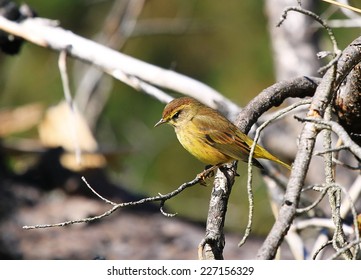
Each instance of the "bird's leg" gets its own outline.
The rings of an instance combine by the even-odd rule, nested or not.
[[[202,185],[206,185],[205,179],[206,181],[206,179],[211,177],[214,176],[214,171],[220,166],[216,165],[207,165],[203,171],[201,173],[197,174],[197,178],[201,179],[200,180],[200,184]]]

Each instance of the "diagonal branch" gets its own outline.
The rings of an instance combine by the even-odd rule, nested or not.
[[[184,75],[152,65],[121,53],[70,32],[59,27],[54,26],[54,21],[38,18],[29,18],[19,23],[11,21],[5,18],[0,16],[0,29],[24,39],[37,45],[59,51],[69,48],[68,55],[94,65],[115,78],[131,86],[126,79],[122,79],[122,77],[134,77],[154,86],[164,88],[191,96],[220,111],[231,118],[239,112],[239,107],[223,96],[217,91],[205,84]],[[120,71],[124,75],[119,75]]]

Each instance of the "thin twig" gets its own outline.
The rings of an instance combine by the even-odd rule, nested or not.
[[[327,241],[323,244],[315,251],[313,256],[312,257],[313,261],[314,260],[316,259],[318,254],[327,246],[332,244],[332,242],[333,241],[329,240]]]
[[[293,11],[301,13],[310,17],[322,25],[326,30],[333,45],[334,50],[335,54],[339,52],[339,50],[337,46],[337,42],[332,30],[322,18],[316,14],[308,10],[302,8],[298,6],[293,6],[285,9],[282,14],[281,19],[277,25],[277,27],[281,26],[282,24],[286,19],[289,11]]]
[[[23,226],[23,229],[37,229],[42,228],[61,227],[73,224],[84,223],[92,222],[92,221],[100,219],[108,216],[120,208],[122,208],[130,206],[134,206],[142,204],[151,202],[160,201],[162,207],[165,201],[177,195],[186,189],[195,185],[201,181],[201,178],[197,177],[191,181],[185,183],[180,186],[175,190],[167,194],[163,195],[160,194],[156,196],[144,198],[137,201],[126,202],[113,205],[110,201],[106,203],[110,203],[114,206],[109,210],[102,214],[92,217],[82,219],[66,221],[64,222],[52,224],[43,224],[27,226]],[[104,201],[108,200],[104,199],[94,191],[92,191]],[[88,184],[87,185],[89,188]]]
[[[73,139],[74,147],[75,159],[77,164],[80,165],[81,163],[81,152],[77,129],[76,124],[77,124],[76,119],[76,110],[74,101],[71,94],[70,88],[66,61],[68,52],[71,50],[71,46],[69,44],[67,47],[60,51],[58,62],[59,71],[60,71],[64,94],[65,99],[70,109],[70,114],[73,120],[69,125]]]
[[[331,187],[327,188],[327,192],[329,199],[329,203],[331,207],[332,219],[335,225],[335,229],[334,234],[332,239],[333,247],[337,250],[345,245],[346,241],[345,234],[342,228],[342,222],[340,214],[341,192],[340,188]],[[325,166],[325,176],[326,186],[333,186],[335,183],[332,160],[333,156],[330,152],[323,155]],[[326,150],[332,147],[331,130],[323,130],[323,146]],[[324,116],[324,120],[327,121],[331,120],[331,107],[330,105],[326,108]],[[353,257],[350,251],[345,251],[345,258],[349,259]],[[333,65],[332,67],[335,79],[336,71],[336,65]]]
[[[338,165],[342,166],[351,170],[355,170],[356,171],[361,170],[361,166],[357,165],[359,166],[352,166],[337,159],[333,158],[333,163],[337,164]]]
[[[58,66],[60,71],[62,82],[64,92],[64,96],[66,101],[69,105],[69,107],[70,107],[72,111],[73,109],[74,104],[70,89],[69,82],[67,67],[67,65],[66,61],[68,52],[72,49],[70,45],[69,46],[61,51],[60,52],[58,62]]]
[[[323,0],[321,1],[327,2],[331,4],[336,5],[342,8],[345,8],[350,10],[361,14],[361,9],[359,9],[355,7],[342,3],[336,1],[330,0]]]
[[[165,212],[164,208],[165,200],[162,200],[160,203],[160,211],[164,216],[169,217],[174,217],[179,213],[169,213]],[[160,192],[159,195],[161,195]]]
[[[324,187],[321,192],[321,195],[310,205],[306,207],[302,208],[297,208],[296,211],[297,214],[301,214],[309,211],[316,207],[323,199],[327,193],[328,187]]]
[[[322,229],[317,237],[317,238],[314,243],[310,254],[311,255],[311,259],[321,259],[322,257],[322,251],[319,249],[323,246],[322,245],[329,241],[328,234],[328,230]]]
[[[321,151],[317,151],[313,153],[313,156],[318,156],[322,155],[326,153],[329,153],[338,152],[342,150],[347,150],[348,148],[348,146],[343,145],[338,147],[328,149]]]
[[[355,240],[354,240],[348,243],[347,245],[340,249],[328,259],[332,260],[335,259],[343,254],[354,247],[354,246],[359,245],[361,244],[361,240],[359,239]]]
[[[334,234],[332,240],[327,242],[316,251],[314,258],[326,245],[333,244],[333,248],[337,251],[337,256],[344,253],[346,258],[356,258],[360,249],[359,247],[355,247],[355,251],[352,255],[350,249],[352,247],[347,247],[347,243],[345,237],[345,233],[349,235],[354,234],[355,236],[355,245],[360,244],[360,239],[357,221],[357,213],[351,197],[345,188],[335,183],[334,184],[330,184],[323,190],[327,190],[327,192],[331,192],[331,191],[340,193],[342,191],[346,196],[349,202],[353,218],[353,228],[341,222],[335,221],[335,216],[336,214],[341,221],[341,217],[340,213],[335,213],[333,209],[333,220],[332,225],[330,220],[326,219],[314,218],[310,220],[297,222],[295,224],[296,227],[301,230],[307,227],[312,226],[317,226],[326,228],[330,229],[334,229]],[[337,206],[342,204],[338,201],[341,194],[335,194],[335,200],[336,208],[340,208]],[[346,247],[349,249],[345,249]]]
[[[328,64],[318,70],[319,73],[323,73],[332,66],[334,66],[337,62],[342,53],[338,47],[337,42],[332,30],[328,25],[321,17],[314,13],[310,11],[297,6],[292,6],[294,7],[289,7],[285,9],[281,17],[281,19],[277,25],[277,27],[281,26],[284,21],[287,17],[287,15],[289,11],[293,11],[301,13],[305,15],[309,16],[319,23],[324,27],[328,34],[330,39],[333,46],[334,57],[333,58]]]
[[[339,124],[336,122],[330,120],[328,121],[317,118],[308,117],[304,118],[296,116],[295,117],[296,119],[303,122],[315,122],[313,123],[324,125],[331,129],[341,138],[346,147],[359,159],[361,159],[361,147],[356,144],[350,137],[343,127]]]
[[[310,218],[310,219],[298,221],[295,221],[294,225],[297,230],[303,230],[307,228],[314,227],[326,228],[330,230],[334,230],[336,228],[335,227],[332,221],[328,218]],[[354,231],[352,227],[348,225],[344,224],[343,223],[343,228],[345,232],[349,235],[350,235],[355,232]]]
[[[353,202],[359,201],[358,200],[361,194],[361,175],[358,175],[357,177],[350,188],[348,190],[348,194],[350,198],[346,197],[342,203],[341,216],[343,218],[345,218],[353,205],[352,201]]]
[[[348,200],[348,205],[351,211],[353,218],[353,224],[355,237],[355,241],[361,242],[360,241],[360,234],[357,217],[358,216],[354,203],[351,196],[347,190],[344,187],[340,186],[339,186],[345,195],[347,200]],[[361,249],[359,245],[358,248],[357,246],[353,255],[353,259],[356,259]],[[339,208],[339,213],[341,218],[345,218],[341,216],[343,214]]]
[[[89,184],[84,176],[81,177],[82,180],[91,191],[98,197],[105,202],[114,206],[115,206],[117,205],[118,204],[107,199],[102,196],[92,188],[90,184]]]
[[[115,69],[117,70],[112,70],[107,73],[113,76],[119,80],[127,84],[137,90],[147,94],[156,99],[164,103],[168,103],[174,98],[155,86],[135,76],[128,75],[121,71],[121,70]],[[107,72],[107,70],[104,71]]]
[[[276,120],[302,105],[309,104],[312,102],[308,99],[293,104],[281,110],[274,114],[272,118],[265,122],[257,128],[255,136],[253,140],[254,141],[251,147],[249,156],[248,161],[248,172],[247,189],[249,205],[249,210],[248,221],[244,235],[238,245],[240,247],[245,243],[251,231],[254,206],[252,186],[252,178],[253,180],[252,171],[252,162],[254,151],[260,136],[261,131],[265,128],[272,122]]]

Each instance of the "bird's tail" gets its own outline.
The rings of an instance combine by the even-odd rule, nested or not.
[[[257,158],[262,158],[270,160],[275,162],[283,166],[289,170],[291,170],[291,166],[288,164],[282,161],[281,160],[274,156],[261,146],[257,145],[255,150],[254,153],[254,157]]]

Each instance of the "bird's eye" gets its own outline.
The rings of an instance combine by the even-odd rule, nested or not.
[[[179,116],[181,112],[181,110],[180,110],[176,112],[172,117],[173,120],[176,120]]]

